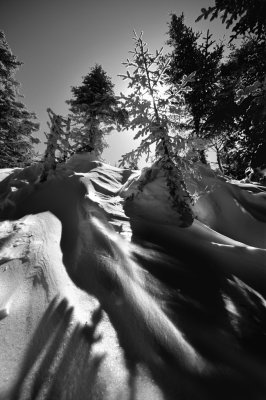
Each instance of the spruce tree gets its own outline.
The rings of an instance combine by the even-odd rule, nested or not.
[[[266,46],[254,39],[249,39],[242,42],[241,47],[233,49],[221,69],[220,80],[220,91],[208,123],[216,129],[223,131],[225,137],[224,144],[224,148],[221,153],[222,159],[225,165],[226,172],[237,178],[243,178],[246,169],[249,165],[253,168],[266,163],[266,109],[265,105],[266,93]],[[263,148],[265,154],[263,162],[256,158],[256,154],[258,147]]]
[[[203,17],[212,19],[221,18],[227,28],[231,28],[230,42],[237,38],[242,38],[242,43],[232,46],[231,52],[221,68],[220,81],[220,89],[213,109],[207,124],[223,132],[225,139],[222,157],[228,173],[237,178],[243,177],[247,165],[256,168],[260,165],[264,167],[266,163],[265,156],[261,158],[261,154],[266,153],[266,62],[266,5],[265,0],[214,0],[215,4],[207,9],[203,8],[197,21]]]
[[[46,148],[43,160],[43,170],[40,179],[41,182],[44,182],[47,178],[50,172],[55,170],[58,164],[56,163],[65,162],[67,158],[71,155],[71,145],[69,141],[70,125],[71,121],[61,116],[56,114],[48,107],[47,112],[50,120],[51,121],[47,123],[50,130],[49,134],[45,133],[46,139],[47,137]]]
[[[124,79],[129,80],[128,89],[128,94],[121,94],[121,101],[128,112],[129,118],[126,129],[138,129],[134,139],[142,138],[140,145],[134,150],[122,156],[121,165],[136,164],[141,156],[145,154],[149,157],[152,145],[155,146],[155,165],[151,168],[159,168],[164,174],[173,208],[177,210],[182,216],[184,226],[188,226],[194,221],[190,205],[192,200],[187,190],[184,177],[188,164],[183,156],[189,149],[187,135],[187,115],[184,103],[184,94],[189,90],[187,83],[194,78],[185,76],[180,80],[179,85],[171,86],[168,79],[167,69],[169,65],[169,58],[163,55],[163,48],[154,54],[150,53],[147,45],[142,38],[142,33],[139,37],[134,31],[134,39],[135,46],[132,52],[132,60],[127,59],[124,64],[127,69],[126,75],[119,75]],[[142,180],[140,189],[147,183],[152,175],[151,170],[147,169],[146,177]]]
[[[219,86],[217,85],[223,51],[223,45],[215,45],[209,30],[204,38],[200,33],[194,31],[184,23],[184,15],[177,16],[173,14],[169,23],[169,27],[167,44],[172,47],[170,66],[168,70],[170,79],[173,84],[178,83],[184,74],[188,75],[194,72],[194,79],[188,84],[191,90],[185,93],[185,101],[192,115],[191,126],[196,137],[201,137],[205,138],[213,136],[214,132],[207,129],[206,123],[215,103],[217,91]],[[205,161],[204,157],[204,153],[201,149],[200,154],[201,161]]]
[[[34,153],[32,144],[40,142],[31,135],[39,129],[39,124],[35,122],[36,118],[35,114],[29,112],[19,98],[22,97],[18,91],[19,84],[15,79],[15,73],[22,63],[13,55],[9,46],[6,40],[4,32],[0,30],[0,168],[11,167],[19,167],[24,166],[31,162]]]
[[[73,126],[71,131],[70,138],[73,144],[71,148],[75,147],[77,151],[93,151],[100,156],[107,144],[104,137],[115,128],[119,129],[120,125],[124,123],[126,116],[123,110],[120,110],[114,91],[114,86],[110,78],[103,69],[101,65],[96,64],[87,75],[83,78],[82,85],[76,87],[72,87],[73,98],[66,103],[70,105],[70,116]]]

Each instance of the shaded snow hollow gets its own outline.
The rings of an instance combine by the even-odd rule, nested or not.
[[[36,165],[23,169],[0,169],[0,334],[0,398],[9,400],[22,399],[124,400],[199,399],[256,399],[260,400],[266,398],[266,253],[266,193],[263,187],[226,181],[202,166],[202,180],[193,184],[200,195],[193,208],[196,219],[189,228],[180,228],[180,217],[170,206],[164,178],[159,171],[154,171],[153,180],[144,187],[142,192],[132,197],[142,176],[141,172],[116,168],[81,155],[73,157],[66,165],[62,165],[43,183],[38,182],[42,166]]]

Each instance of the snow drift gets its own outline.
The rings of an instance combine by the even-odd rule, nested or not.
[[[0,261],[0,392],[3,399],[182,399],[263,399],[266,394],[266,336],[266,194],[264,187],[225,181],[201,166],[202,180],[194,184],[200,195],[193,208],[196,219],[189,228],[180,228],[180,217],[170,206],[164,180],[159,171],[155,171],[153,179],[138,195],[132,196],[141,177],[140,172],[120,169],[83,157],[77,157],[50,174],[46,182],[40,184],[41,165],[34,165],[24,169],[0,170],[0,242],[1,246]]]

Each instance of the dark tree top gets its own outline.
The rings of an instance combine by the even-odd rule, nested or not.
[[[204,17],[206,19],[210,17],[210,20],[220,17],[225,24],[228,29],[232,25],[232,31],[231,40],[240,35],[244,35],[247,33],[255,34],[259,38],[265,37],[266,33],[266,0],[215,0],[215,5],[211,6],[207,9],[203,8],[201,10],[201,14],[196,21],[198,21]]]

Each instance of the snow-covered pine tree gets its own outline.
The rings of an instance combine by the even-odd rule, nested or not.
[[[189,90],[187,84],[193,77],[193,73],[189,76],[184,76],[179,85],[170,85],[167,72],[170,59],[163,54],[163,48],[154,54],[150,53],[147,45],[142,38],[142,33],[138,36],[134,31],[134,50],[130,52],[133,58],[123,63],[127,69],[126,75],[119,75],[124,79],[129,80],[128,89],[128,94],[121,94],[120,100],[130,117],[126,127],[137,131],[135,139],[142,138],[140,145],[134,150],[122,156],[121,165],[127,165],[131,163],[136,163],[144,153],[149,158],[151,151],[151,146],[155,145],[155,163],[152,168],[158,168],[164,172],[173,207],[183,216],[183,226],[189,226],[193,221],[193,214],[190,206],[192,201],[185,184],[183,171],[189,168],[189,161],[183,158],[190,149],[187,130],[188,124],[188,115],[184,101],[184,94]],[[152,174],[147,169],[147,181]]]
[[[66,103],[70,105],[70,116],[71,120],[74,125],[71,130],[70,136],[72,143],[76,147],[76,151],[85,151],[89,152],[94,151],[99,157],[107,146],[105,136],[115,128],[119,130],[121,124],[123,124],[126,117],[123,110],[119,109],[119,104],[114,93],[114,86],[110,78],[103,69],[101,65],[96,64],[84,78],[81,86],[72,87],[73,98]]]
[[[18,90],[19,84],[14,77],[17,70],[22,64],[12,53],[10,48],[6,40],[4,32],[0,30],[0,168],[11,167],[17,167],[24,166],[31,162],[34,155],[33,144],[40,141],[31,135],[39,129],[39,124],[35,122],[36,118],[35,114],[28,111],[23,103],[19,99],[21,96]]]
[[[55,114],[49,107],[47,110],[50,121],[47,123],[50,130],[49,134],[45,134],[47,139],[46,148],[44,156],[43,165],[43,170],[40,179],[41,182],[44,182],[47,178],[49,171],[56,169],[56,165],[59,160],[65,160],[71,153],[72,148],[69,140],[70,134],[70,119],[63,118],[62,116]],[[58,152],[60,154],[59,159],[57,154]]]

